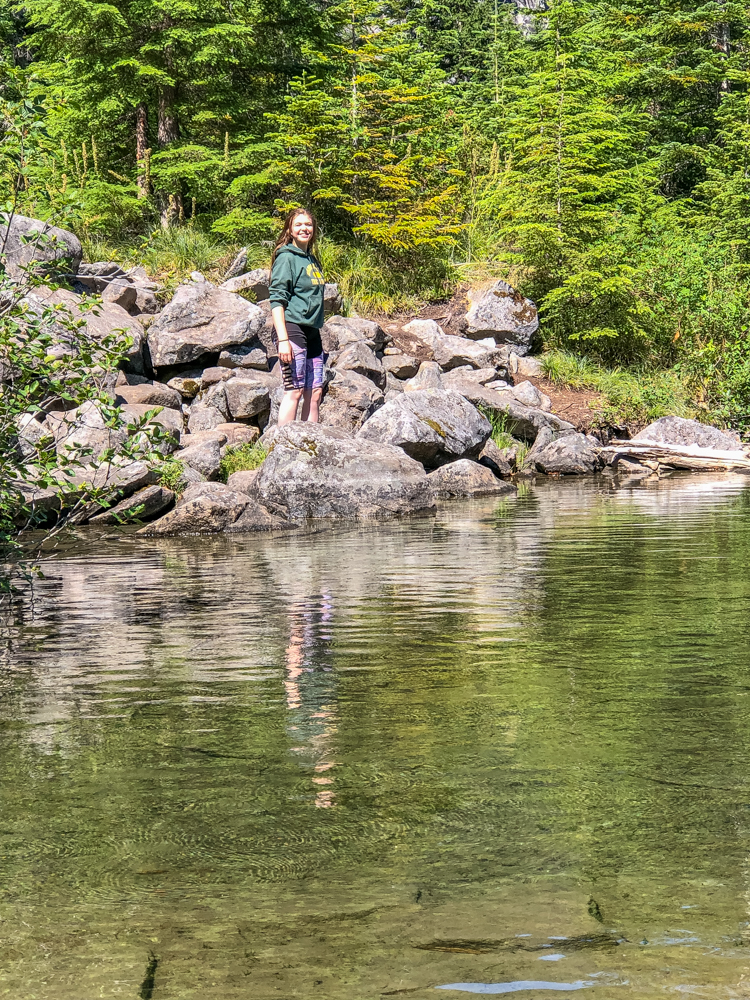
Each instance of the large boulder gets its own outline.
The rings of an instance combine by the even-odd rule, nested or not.
[[[736,451],[742,448],[739,436],[733,432],[720,430],[714,427],[694,420],[673,416],[665,416],[651,423],[632,439],[634,443],[650,443],[662,445],[673,445],[678,447],[695,446],[720,450]]]
[[[427,477],[421,465],[411,459],[399,448],[355,437],[338,428],[317,424],[296,422],[275,430],[270,452],[260,468],[253,487],[254,495],[271,511],[293,520],[312,518],[385,518],[413,512],[427,512],[433,509],[432,497]]]
[[[538,470],[546,474],[559,474],[568,475],[592,473],[599,468],[601,445],[598,439],[576,432],[560,436],[540,449],[534,449],[533,462]]]
[[[429,389],[404,393],[390,400],[365,423],[358,433],[359,438],[400,447],[411,457],[428,467],[435,467],[453,459],[477,457],[491,433],[491,426],[485,417],[460,394],[449,391]]]
[[[364,376],[372,381],[381,389],[385,388],[386,376],[385,371],[381,363],[372,350],[363,341],[358,341],[343,348],[337,355],[335,365],[337,370],[342,371],[346,370],[355,372]]]
[[[182,284],[170,302],[149,328],[148,341],[152,363],[156,368],[193,362],[205,354],[217,354],[235,345],[249,343],[264,329],[265,317],[261,309],[240,296],[219,288],[205,281]]]
[[[353,433],[384,403],[383,392],[368,378],[354,370],[337,370],[333,379],[328,386],[320,408],[320,419],[323,424],[338,427]]]
[[[39,273],[75,275],[81,262],[82,252],[80,241],[73,233],[33,218],[15,214],[11,216],[4,214],[0,216],[0,268],[4,267],[10,277],[20,277],[29,270]]]
[[[466,314],[464,330],[469,338],[477,341],[491,336],[496,343],[512,345],[514,353],[520,357],[529,353],[533,337],[539,326],[538,312],[535,303],[521,295],[501,279],[488,288],[468,291],[469,308]]]
[[[542,428],[549,428],[556,432],[575,431],[574,425],[554,414],[535,407],[527,406],[516,399],[511,390],[495,390],[469,379],[451,373],[444,374],[441,378],[443,387],[459,393],[476,406],[481,406],[485,411],[494,413],[504,418],[506,430],[515,437],[528,441],[533,442]]]
[[[430,473],[429,478],[435,496],[444,499],[464,497],[513,494],[517,492],[515,486],[498,479],[489,468],[468,459],[463,459],[447,464]]]

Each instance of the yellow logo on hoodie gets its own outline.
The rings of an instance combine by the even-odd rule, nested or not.
[[[325,283],[324,277],[316,265],[311,263],[306,267],[306,272],[311,281],[314,286],[324,285]]]

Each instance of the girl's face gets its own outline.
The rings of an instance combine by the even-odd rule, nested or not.
[[[313,235],[314,228],[312,219],[306,213],[302,213],[294,218],[291,225],[291,234],[294,242],[302,248],[306,248]]]

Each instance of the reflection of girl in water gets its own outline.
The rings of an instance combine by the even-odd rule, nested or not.
[[[315,807],[326,808],[335,805],[335,794],[332,788],[333,778],[328,772],[336,765],[332,758],[334,737],[337,731],[337,716],[335,676],[328,660],[330,636],[328,625],[332,618],[332,600],[329,594],[322,594],[303,602],[297,602],[290,607],[290,637],[286,652],[286,704],[289,715],[288,729],[298,744],[291,748],[311,765],[315,773],[312,781],[318,788],[315,801]]]

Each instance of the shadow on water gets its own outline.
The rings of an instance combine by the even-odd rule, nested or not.
[[[706,998],[741,997],[748,979],[750,695],[746,658],[750,642],[750,496],[743,478],[702,476],[629,486],[588,481],[533,484],[519,501],[446,504],[434,519],[361,526],[292,538],[100,539],[90,532],[49,561],[35,595],[35,614],[22,619],[0,706],[0,780],[4,789],[0,845],[0,987],[10,995],[60,1000],[107,996],[368,1000],[383,995],[434,996],[435,988],[489,993],[596,988],[597,997],[683,992]]]

